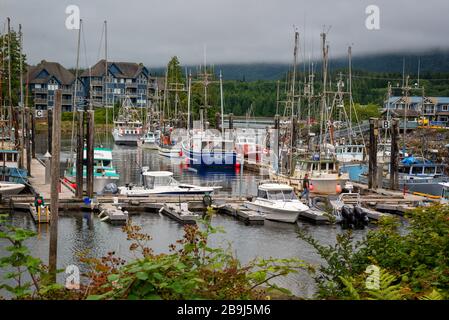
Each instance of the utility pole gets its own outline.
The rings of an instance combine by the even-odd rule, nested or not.
[[[56,281],[57,259],[58,222],[59,197],[60,175],[60,145],[61,123],[61,112],[62,94],[61,90],[55,90],[55,103],[53,109],[53,117],[54,123],[52,128],[53,132],[51,170],[51,204],[50,209],[51,209],[50,232],[49,257],[49,272],[51,276],[51,280],[54,284]]]

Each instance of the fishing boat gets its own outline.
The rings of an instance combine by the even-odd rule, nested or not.
[[[403,159],[400,164],[398,170],[398,181],[399,187],[410,193],[418,195],[438,198],[441,196],[443,189],[443,183],[449,182],[449,176],[445,175],[446,164],[442,163],[435,163],[425,158],[409,156]],[[382,187],[386,188],[390,186],[390,173],[383,174]],[[360,181],[363,183],[367,183],[368,179],[368,175],[364,172],[360,177]]]
[[[115,144],[120,145],[126,145],[137,146],[139,141],[142,136],[143,132],[143,127],[142,122],[140,119],[138,111],[134,109],[130,100],[129,96],[126,96],[122,104],[118,114],[117,118],[114,122],[114,128],[112,132]]]
[[[294,190],[290,185],[275,183],[264,183],[258,186],[258,195],[251,201],[244,202],[244,206],[255,211],[264,213],[266,219],[282,222],[295,223],[302,212],[309,211],[310,208],[299,200],[294,192]]]
[[[169,130],[165,133],[161,134],[157,148],[160,155],[165,157],[172,158],[178,158],[182,156],[181,146],[173,139],[172,138],[170,130]]]
[[[155,132],[149,131],[150,132],[146,132],[143,137],[138,141],[140,142],[139,146],[144,149],[157,150],[158,150],[158,146],[157,142],[159,138]]]
[[[331,194],[337,194],[341,192],[345,185],[349,180],[349,174],[341,172],[339,169],[339,162],[333,158],[327,159],[325,158],[321,159],[317,156],[310,159],[302,159],[298,160],[293,173],[292,178],[297,180],[297,185],[301,186],[305,175],[308,174],[311,186],[311,193],[330,195]]]
[[[94,193],[101,193],[107,184],[112,183],[116,183],[120,177],[115,168],[113,164],[112,153],[112,149],[100,148],[94,148]],[[76,155],[74,158],[73,165],[70,165],[68,169],[65,170],[64,176],[71,185],[76,188]],[[86,180],[87,174],[87,151],[88,150],[84,149],[83,160],[83,185],[85,191],[87,186]]]
[[[238,162],[233,139],[225,136],[223,114],[223,84],[221,72],[219,77],[220,91],[220,104],[221,110],[220,114],[221,124],[221,133],[217,130],[211,130],[207,128],[207,111],[210,107],[207,93],[210,84],[214,83],[212,70],[207,68],[205,63],[203,71],[199,73],[197,82],[201,84],[204,90],[203,104],[199,106],[199,120],[194,128],[190,127],[191,93],[192,78],[189,75],[188,90],[188,108],[187,131],[187,138],[181,142],[182,154],[185,158],[189,166],[196,167],[201,169],[216,168],[225,169],[240,166]]]
[[[173,173],[168,171],[149,171],[148,167],[142,168],[143,186],[138,186],[130,185],[119,187],[119,193],[126,196],[143,197],[147,197],[151,195],[166,195],[170,196],[189,195],[199,195],[208,196],[221,187],[205,187],[181,183],[173,178]]]
[[[233,167],[238,166],[237,158],[237,154],[234,149],[234,142],[230,139],[225,139],[220,136],[214,135],[210,132],[200,130],[192,135],[190,138],[182,142],[182,152],[187,159],[190,166],[205,167]]]

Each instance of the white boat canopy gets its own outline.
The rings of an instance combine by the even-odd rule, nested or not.
[[[259,186],[259,190],[268,191],[292,191],[293,189],[292,187],[286,184],[268,183],[264,184],[262,184]]]
[[[146,171],[142,173],[144,176],[157,177],[169,177],[173,176],[173,173],[168,171]]]

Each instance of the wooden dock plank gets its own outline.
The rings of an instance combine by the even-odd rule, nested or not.
[[[31,164],[31,168],[32,176],[28,179],[31,185],[35,191],[43,197],[45,201],[49,201],[51,193],[51,183],[45,184],[45,167],[40,161],[36,159],[32,159]],[[58,197],[62,200],[67,199],[72,199],[74,195],[72,191],[66,186],[61,182],[61,190]]]

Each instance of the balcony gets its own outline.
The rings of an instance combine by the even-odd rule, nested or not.
[[[73,103],[72,99],[62,99],[62,104],[65,105],[72,105],[72,101]]]
[[[125,83],[125,88],[137,88],[138,84],[139,83]]]
[[[73,89],[62,89],[62,94],[67,95],[72,95],[73,93]]]
[[[90,82],[91,86],[100,86],[102,87],[104,83],[102,82],[104,81],[98,80],[93,80]]]
[[[47,99],[39,98],[35,98],[34,101],[35,104],[43,104],[47,105]]]
[[[48,93],[48,92],[47,88],[35,88],[31,90],[35,93],[44,93],[44,94]]]
[[[103,92],[98,90],[92,90],[91,93],[92,96],[96,96],[96,97],[100,96],[101,97],[103,96]]]

